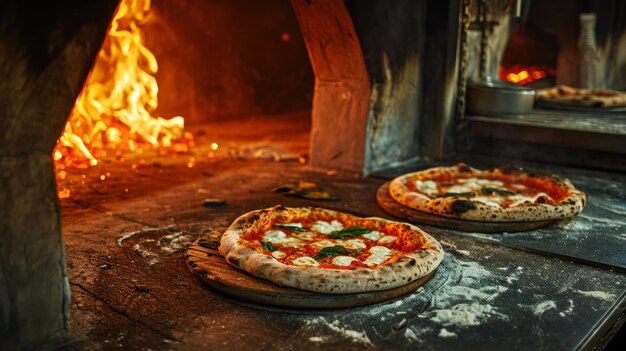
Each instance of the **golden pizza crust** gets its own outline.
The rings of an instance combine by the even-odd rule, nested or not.
[[[586,202],[586,194],[575,189],[569,180],[553,176],[544,176],[530,175],[524,171],[499,168],[487,170],[479,170],[462,164],[451,167],[437,167],[418,172],[406,174],[396,178],[390,183],[389,190],[391,196],[399,203],[416,210],[445,217],[488,222],[506,222],[533,221],[565,218],[574,216],[581,212]],[[456,178],[467,178],[471,177],[484,178],[490,176],[523,178],[528,177],[549,182],[553,186],[566,190],[569,195],[556,204],[538,203],[523,203],[505,208],[486,204],[468,197],[456,196],[433,198],[419,192],[413,191],[407,187],[407,183],[419,179],[426,180],[434,178],[443,173],[448,173]]]
[[[228,263],[257,277],[269,280],[279,285],[322,293],[333,293],[337,294],[354,293],[385,290],[402,286],[429,274],[435,270],[443,258],[443,250],[440,245],[433,237],[414,226],[405,224],[422,235],[425,242],[424,248],[413,252],[405,253],[398,259],[388,264],[382,264],[372,268],[336,269],[322,268],[307,266],[298,266],[283,264],[274,258],[241,243],[240,236],[246,232],[263,228],[263,224],[279,218],[288,222],[290,218],[305,216],[311,213],[325,213],[335,217],[342,213],[335,211],[318,208],[289,208],[281,206],[249,212],[237,218],[224,234],[220,242],[219,251],[225,258]],[[373,217],[362,220],[375,221],[381,224],[388,223],[397,223],[380,218]]]

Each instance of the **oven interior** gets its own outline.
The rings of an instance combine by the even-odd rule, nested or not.
[[[479,115],[465,112],[467,81],[485,74],[538,89],[560,84],[578,86],[579,13],[589,12],[597,14],[596,30],[604,87],[626,91],[626,5],[619,1],[447,1],[314,1],[184,0],[122,1],[143,10],[138,33],[146,49],[139,50],[138,77],[152,74],[143,88],[158,93],[158,106],[151,100],[141,107],[166,121],[184,116],[184,131],[161,123],[152,144],[147,137],[129,138],[141,128],[114,121],[115,130],[83,133],[81,142],[72,142],[86,124],[102,125],[79,116],[67,131],[68,116],[81,115],[76,101],[89,95],[83,83],[99,78],[94,67],[114,55],[98,52],[107,42],[118,1],[100,0],[86,5],[78,0],[44,5],[32,0],[0,4],[0,72],[1,112],[2,227],[0,296],[0,340],[7,340],[10,348],[115,346],[121,348],[142,345],[157,349],[173,345],[237,345],[236,341],[291,347],[301,341],[315,344],[315,332],[335,330],[346,320],[335,314],[309,321],[300,320],[296,314],[242,306],[221,295],[210,295],[188,275],[182,259],[184,249],[195,239],[225,230],[236,214],[277,204],[323,206],[365,215],[383,215],[372,195],[382,181],[405,170],[466,160],[490,167],[510,163],[571,172],[582,185],[601,193],[608,207],[623,200],[618,173],[625,171],[626,112],[561,110],[538,107],[524,115]],[[457,259],[463,255],[463,246],[503,266],[511,254],[525,263],[535,260],[526,252],[536,250],[527,237],[488,239],[439,232]],[[600,273],[602,290],[619,293],[605,281],[623,281],[622,245],[594,247],[591,253],[579,253],[573,240],[564,250],[552,243],[550,258],[576,251],[575,262],[592,262],[603,251],[609,257],[580,274]],[[399,306],[380,307],[395,315],[373,329],[395,331],[373,343],[365,331],[343,330],[334,347],[346,342],[354,349],[376,345],[406,346],[416,341],[404,330]],[[340,197],[338,202],[308,201],[272,192],[285,181],[302,179],[325,185]],[[621,324],[612,319],[604,325],[588,327],[596,333],[584,342],[607,343]],[[276,323],[274,339],[261,326],[239,336],[237,329],[248,323]],[[541,257],[541,263],[552,270],[567,269],[567,264]],[[614,211],[607,215],[615,232],[625,227]],[[118,63],[111,60],[101,70],[109,75]],[[590,179],[603,180],[607,188],[598,190]],[[93,159],[76,146],[87,145]],[[101,108],[96,99],[83,106]],[[120,35],[119,49],[125,48],[126,38]],[[371,315],[355,313],[365,321]],[[132,100],[136,90],[124,94]],[[224,341],[217,328],[232,341]]]

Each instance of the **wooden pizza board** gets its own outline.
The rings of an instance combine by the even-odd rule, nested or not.
[[[210,287],[222,293],[244,301],[286,308],[321,309],[343,308],[359,306],[388,301],[408,294],[427,282],[434,275],[435,271],[421,278],[406,285],[397,288],[381,291],[345,294],[327,294],[311,292],[299,289],[279,286],[270,281],[255,277],[228,264],[215,248],[207,247],[212,245],[201,244],[197,241],[187,249],[185,256],[188,267],[197,278]]]
[[[400,204],[396,200],[392,198],[389,192],[389,181],[379,187],[376,195],[378,203],[382,209],[394,216],[408,221],[415,224],[420,224],[443,228],[469,232],[495,233],[527,231],[543,227],[557,222],[562,219],[554,219],[534,221],[500,222],[486,222],[456,219],[425,213]]]

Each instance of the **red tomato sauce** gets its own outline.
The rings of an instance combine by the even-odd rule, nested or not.
[[[409,252],[424,248],[424,239],[422,235],[411,229],[408,225],[393,223],[388,223],[382,227],[377,221],[367,221],[344,213],[338,216],[322,215],[315,215],[299,218],[292,218],[287,222],[273,221],[266,227],[244,234],[240,238],[247,246],[271,257],[273,253],[263,248],[261,243],[265,234],[268,230],[280,230],[289,237],[296,237],[305,232],[292,231],[275,225],[285,225],[300,223],[305,229],[310,229],[315,221],[324,221],[331,223],[334,219],[342,224],[344,229],[354,226],[359,226],[378,231],[382,234],[399,237],[396,241],[378,244],[376,240],[371,240],[358,236],[343,239],[343,240],[360,239],[366,247],[350,254],[340,254],[358,259],[347,266],[338,266],[332,263],[335,256],[315,259],[319,263],[318,268],[339,269],[372,268],[377,266],[369,266],[363,262],[372,254],[368,250],[374,246],[385,246],[390,249],[395,250],[396,254],[391,256],[381,264],[387,264],[397,260],[402,252]],[[309,241],[302,240],[305,244],[299,247],[293,247],[276,243],[272,244],[272,248],[282,252],[286,255],[281,258],[275,258],[281,263],[292,265],[294,260],[300,257],[313,257],[319,253],[321,249],[311,244],[322,240],[339,241],[335,244],[327,246],[342,245],[341,239],[333,239],[324,234],[310,230],[306,233],[314,233],[314,239]]]

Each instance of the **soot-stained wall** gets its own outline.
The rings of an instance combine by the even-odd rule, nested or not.
[[[24,0],[0,2],[0,349],[53,349],[62,343],[68,331],[69,292],[61,230],[60,213],[53,170],[52,151],[102,42],[117,1],[112,0],[49,2]]]
[[[367,157],[366,172],[388,167],[418,157],[418,147],[419,111],[421,107],[421,82],[422,50],[424,38],[424,16],[425,2],[405,0],[401,1],[357,0],[347,0],[346,6],[350,12],[364,54],[364,58],[371,82],[371,93],[367,129],[366,153]]]

